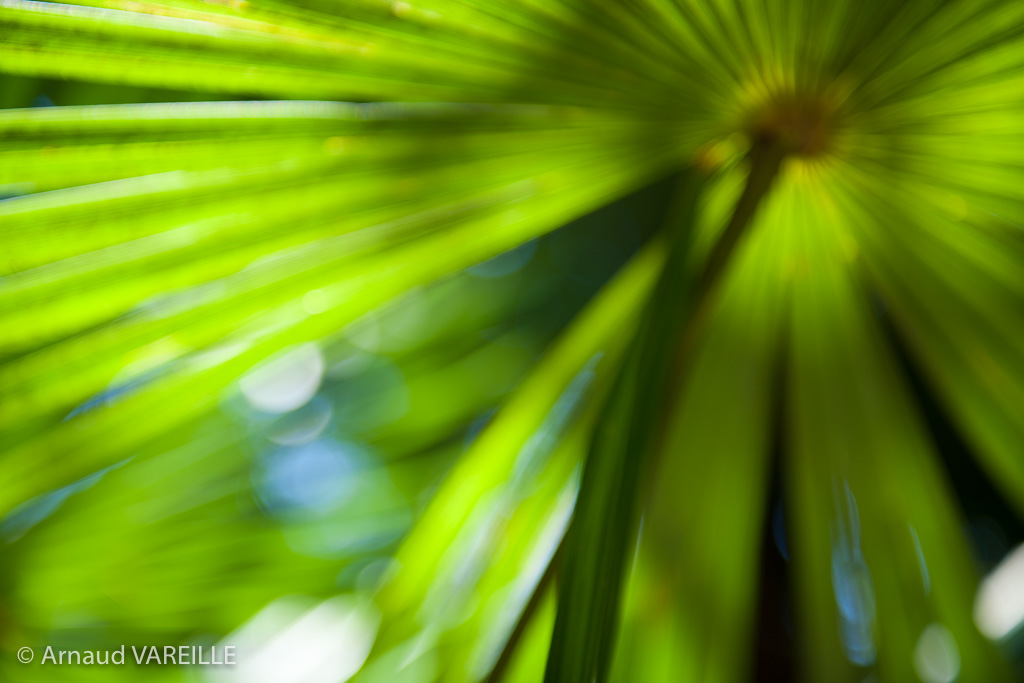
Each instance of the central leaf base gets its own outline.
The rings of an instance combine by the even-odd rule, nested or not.
[[[765,145],[780,146],[788,154],[805,157],[818,156],[828,151],[835,125],[836,114],[834,106],[824,100],[806,96],[780,96],[762,105],[751,117],[746,125],[746,131],[754,145]]]

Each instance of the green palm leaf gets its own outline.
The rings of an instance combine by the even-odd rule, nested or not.
[[[70,79],[138,103],[2,109],[0,114],[0,513],[6,583],[0,586],[0,645],[14,652],[23,640],[103,623],[130,640],[146,628],[171,642],[234,632],[279,595],[354,593],[376,629],[356,681],[741,681],[751,677],[761,540],[776,470],[783,490],[803,677],[811,681],[1004,681],[1015,673],[974,622],[976,575],[958,501],[905,375],[911,371],[934,393],[996,488],[1024,511],[1024,85],[1024,5],[1004,0],[813,3],[742,0],[532,1],[97,0],[72,3],[0,0],[0,71],[24,87]],[[566,294],[536,271],[483,285],[505,266],[493,259],[554,252],[568,222],[596,231],[596,211],[666,177],[680,178],[666,224],[576,316],[546,326],[540,311]],[[312,511],[280,485],[292,455],[350,468],[312,490],[334,502]],[[317,370],[306,400],[262,412],[251,390],[305,358]],[[622,236],[665,219],[648,193],[627,200],[643,221],[608,218],[609,232]],[[566,251],[608,280],[610,268],[575,236]],[[458,435],[480,412],[499,409],[463,454]],[[188,536],[191,529],[234,538],[227,548]],[[289,441],[316,426],[309,451]],[[143,103],[177,97],[239,101]],[[152,680],[178,680],[177,672],[145,671]]]

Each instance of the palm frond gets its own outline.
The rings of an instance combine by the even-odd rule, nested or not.
[[[147,630],[173,640],[230,634],[283,592],[350,593],[380,621],[358,683],[449,681],[741,681],[749,678],[766,511],[778,480],[799,630],[801,676],[810,681],[1011,681],[1015,673],[975,622],[976,568],[962,530],[961,487],[946,478],[915,393],[933,393],[997,490],[1024,511],[1024,164],[1024,5],[1013,1],[508,0],[82,0],[70,3],[0,0],[0,69],[26,87],[69,79],[115,100],[225,98],[230,101],[36,107],[0,111],[0,529],[8,544],[1,556],[0,647],[16,649],[16,639],[86,633],[96,624],[130,640]],[[567,311],[533,323],[565,294],[537,269],[495,284],[504,257],[558,261],[556,229],[667,177],[682,177],[668,224],[567,325]],[[648,195],[630,205],[646,219],[607,218],[608,230],[631,244],[607,258],[577,234],[565,249],[599,274],[573,294],[582,303],[645,236],[660,211]],[[294,458],[326,463],[321,509],[314,488],[276,489]],[[275,381],[305,363],[317,369],[298,401],[274,395]],[[180,680],[179,672],[144,670],[145,680]],[[463,450],[463,434],[474,421],[488,423]]]

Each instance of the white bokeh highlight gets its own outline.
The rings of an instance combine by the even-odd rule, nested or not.
[[[980,631],[993,640],[1001,640],[1008,637],[1024,623],[1024,544],[1009,553],[999,565],[981,582],[974,606],[974,619]]]
[[[225,638],[220,645],[235,645],[236,665],[212,670],[207,675],[208,683],[344,683],[360,669],[369,654],[379,623],[379,615],[366,600],[351,596],[338,596],[310,607],[300,598],[283,598],[270,604],[239,630]]]
[[[301,407],[311,400],[319,388],[324,374],[325,364],[322,353],[316,344],[305,344],[291,349],[250,371],[239,380],[239,387],[246,400],[254,409],[267,413],[279,414],[291,411]]]
[[[961,665],[959,650],[954,638],[947,628],[937,623],[932,623],[924,629],[917,642],[914,652],[914,664],[916,672],[923,683],[954,683],[959,676]]]

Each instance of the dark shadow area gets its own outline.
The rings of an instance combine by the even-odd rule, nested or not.
[[[756,683],[787,683],[797,679],[797,645],[795,635],[791,586],[789,572],[790,551],[786,526],[785,499],[782,471],[784,464],[786,441],[785,417],[787,389],[786,343],[784,338],[776,361],[773,391],[772,440],[770,458],[771,479],[763,517],[756,629],[756,640],[752,681]]]

